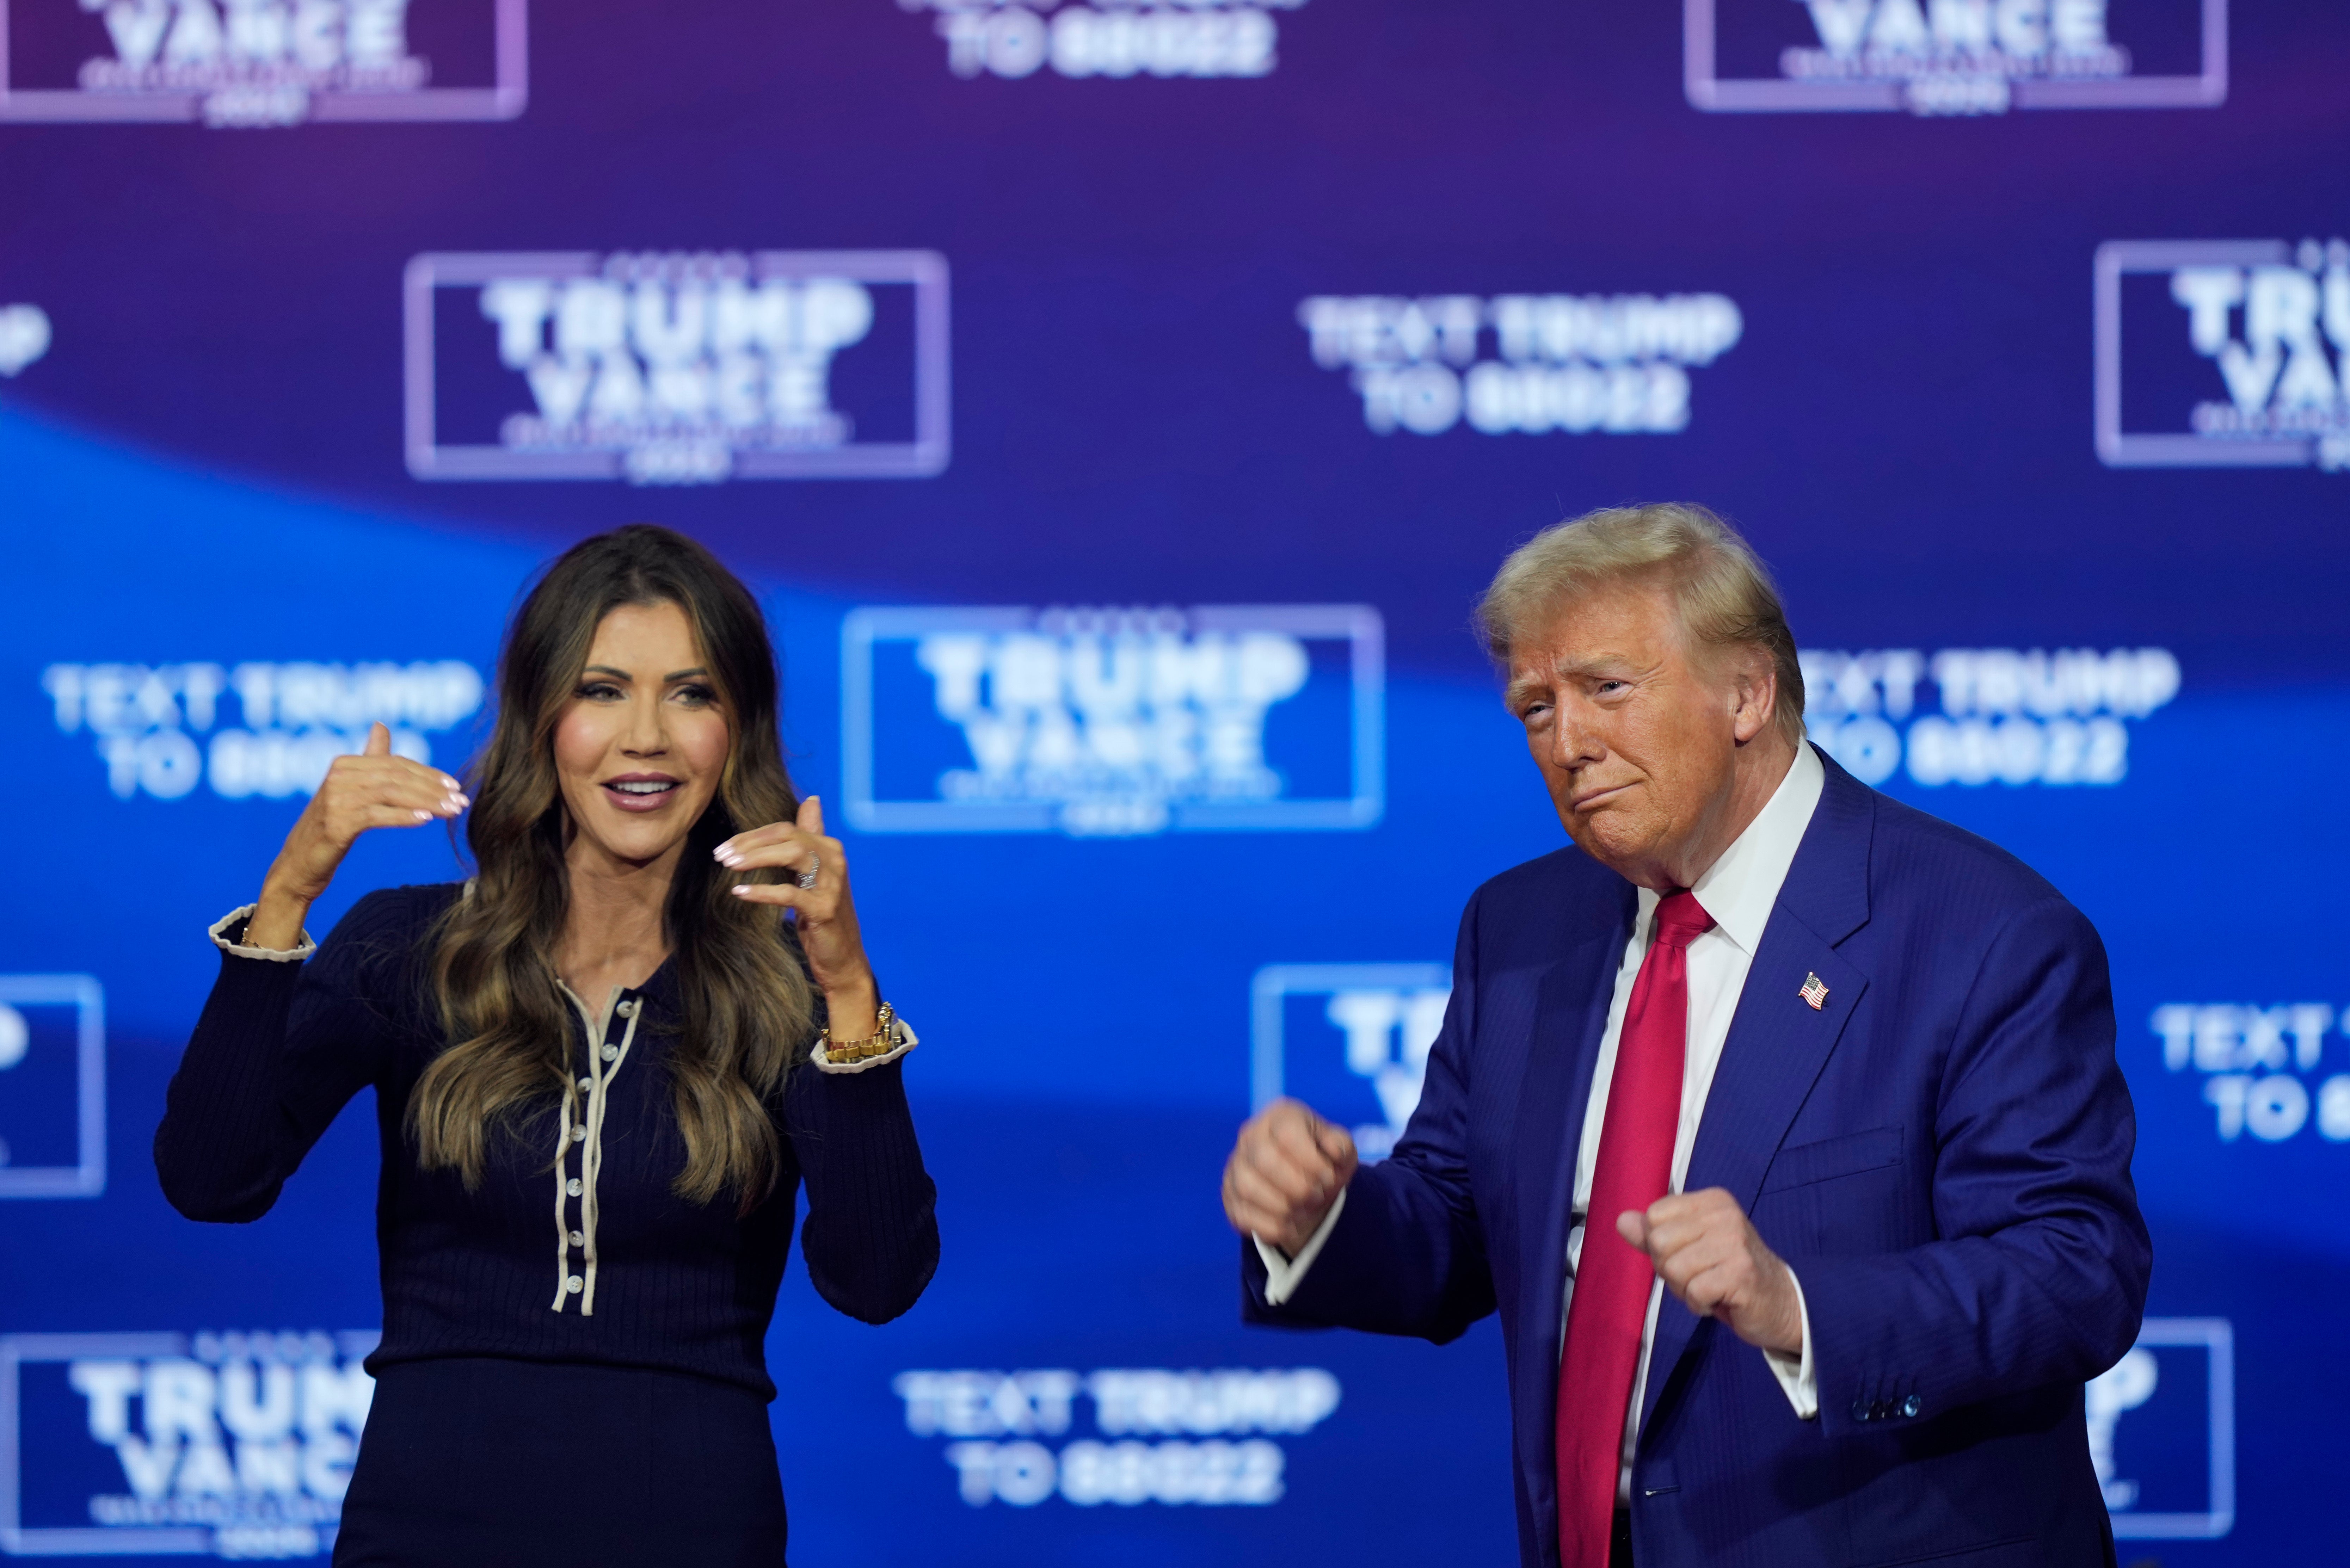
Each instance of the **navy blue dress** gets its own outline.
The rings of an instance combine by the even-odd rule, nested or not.
[[[844,1314],[879,1324],[910,1308],[937,1265],[934,1203],[894,1056],[844,1073],[797,1066],[774,1107],[785,1157],[775,1191],[745,1215],[732,1199],[693,1205],[670,1190],[684,1159],[662,1062],[681,1017],[669,965],[638,989],[579,1002],[567,1091],[493,1142],[484,1182],[469,1194],[452,1171],[421,1169],[402,1127],[410,1092],[444,1041],[431,995],[425,935],[460,888],[451,885],[369,894],[306,962],[224,953],[222,971],[172,1085],[155,1153],[165,1194],[184,1215],[211,1221],[256,1220],[344,1104],[372,1085],[383,1156],[378,1206],[384,1337],[366,1364],[378,1381],[334,1552],[338,1565],[783,1563],[786,1518],[765,1407],[775,1394],[763,1354],[803,1184],[809,1199],[802,1250],[817,1293]],[[243,936],[242,914],[215,929],[225,950]]]

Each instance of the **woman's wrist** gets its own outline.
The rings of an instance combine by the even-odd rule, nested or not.
[[[265,879],[253,915],[246,923],[243,945],[281,951],[290,951],[300,945],[310,898],[286,888],[273,878]]]
[[[830,1039],[840,1042],[865,1040],[878,1032],[879,1005],[879,987],[869,970],[857,979],[824,990],[827,1021],[827,1033]]]

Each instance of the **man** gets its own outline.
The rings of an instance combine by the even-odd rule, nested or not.
[[[1940,1568],[2113,1563],[2115,1550],[2085,1436],[2082,1385],[2127,1351],[2140,1324],[2151,1254],[2127,1170],[2134,1140],[2101,942],[2083,915],[2002,850],[1866,788],[1803,740],[1801,671],[1779,598],[1743,541],[1701,507],[1661,505],[1602,511],[1541,534],[1503,564],[1479,615],[1572,846],[1505,872],[1479,888],[1461,920],[1451,1002],[1410,1125],[1388,1162],[1358,1168],[1348,1135],[1295,1101],[1276,1102],[1245,1126],[1225,1171],[1224,1204],[1243,1242],[1246,1317],[1449,1339],[1498,1309],[1509,1362],[1520,1545],[1525,1568],[1926,1563]]]

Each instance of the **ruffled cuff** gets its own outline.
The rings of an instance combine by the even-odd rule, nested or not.
[[[242,958],[281,962],[298,962],[317,953],[317,944],[305,929],[301,933],[298,945],[294,950],[277,950],[246,945],[243,940],[251,919],[257,909],[257,904],[248,904],[232,911],[212,926],[208,932],[215,944],[227,953]]]
[[[820,1034],[809,1060],[820,1072],[835,1075],[858,1074],[898,1061],[919,1044],[918,1037],[902,1017],[893,1017],[891,1023],[892,1048],[884,1054],[845,1062],[836,1062],[829,1057],[829,1039]]]

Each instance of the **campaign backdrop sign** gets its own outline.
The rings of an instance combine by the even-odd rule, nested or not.
[[[2168,1002],[2151,1010],[2147,1028],[2158,1041],[2168,1096],[2189,1091],[2209,1109],[2210,1137],[2219,1143],[2279,1144],[2303,1137],[2335,1144],[2350,1142],[2350,1073],[2343,1070],[2350,1044],[2350,1009],[2320,999],[2277,1002]]]
[[[1744,323],[1736,304],[1722,295],[1670,296],[1475,295],[1315,296],[1301,301],[1296,313],[1317,366],[1346,369],[1370,431],[1438,436],[1462,424],[1482,434],[1675,433],[1686,429],[1691,419],[1691,368],[1709,365],[1740,340]]]
[[[900,9],[930,15],[949,70],[957,77],[1096,78],[1108,80],[1250,78],[1270,76],[1279,62],[1280,14],[1301,7],[1307,0],[1180,0],[1180,4],[1137,4],[1125,0],[1062,4],[1057,0],[1033,0],[1025,5],[1004,0],[899,0]]]
[[[1403,1133],[1420,1097],[1429,1055],[1440,1030],[1451,992],[1451,970],[1439,963],[1273,964],[1258,971],[1251,982],[1251,1104],[1258,1111],[1281,1096],[1299,1098],[1350,1127],[1359,1153],[1371,1161],[1385,1158]]]
[[[2333,240],[2115,241],[2099,246],[2095,260],[2096,441],[2100,458],[2114,466],[2315,466],[2331,472],[2350,468],[2350,242]]]
[[[1085,1510],[1102,1506],[1272,1507],[1283,1501],[1290,1456],[1283,1439],[1305,1436],[1331,1416],[1342,1402],[1339,1380],[1322,1367],[1290,1368],[1106,1368],[1081,1374],[1072,1369],[905,1371],[891,1380],[904,1404],[906,1431],[914,1438],[947,1439],[938,1452],[951,1469],[960,1501],[975,1509],[996,1501],[1028,1509],[1054,1501]]]
[[[431,764],[440,737],[444,767],[462,763],[463,725],[481,710],[486,686],[482,672],[465,660],[229,660],[56,662],[44,667],[39,677],[57,734],[86,738],[108,791],[119,799],[181,800],[200,790],[225,800],[277,799],[314,794],[336,756],[361,753],[374,724],[386,725],[392,753]]]
[[[0,1198],[96,1197],[105,1189],[107,1176],[105,1025],[102,986],[88,975],[0,974]]]
[[[418,479],[627,479],[639,483],[704,483],[736,478],[928,476],[944,468],[948,453],[948,332],[945,259],[930,252],[733,252],[685,254],[426,254],[413,259],[405,275],[408,465]]]
[[[527,99],[527,0],[0,0],[0,120],[65,122],[198,122],[225,128],[285,126],[307,122],[507,120],[522,114]]]
[[[1363,606],[1208,606],[1179,609],[861,608],[844,621],[842,652],[845,788],[850,823],[878,832],[1058,831],[1123,836],[1168,831],[1362,829],[1377,823],[1383,808],[1383,640],[1378,612]]]
[[[1800,650],[1808,737],[1865,783],[1880,785],[1898,774],[1927,789],[1990,785],[2116,786],[2127,777],[2132,727],[2164,708],[2179,691],[2183,676],[2176,655],[2161,648],[2075,649],[1997,649]]]
[[[1686,0],[1685,84],[1692,106],[1716,111],[1839,111],[1904,109],[1921,115],[1996,114],[2012,109],[2171,109],[2217,106],[2228,93],[2228,0],[2156,0],[2112,5],[2106,0]]]
[[[15,1556],[207,1555],[234,1559],[309,1558],[330,1550],[374,1386],[360,1360],[378,1342],[375,1332],[255,1332],[43,1334],[0,1335],[0,1549]]]
[[[13,378],[47,355],[54,337],[54,328],[46,312],[35,305],[22,301],[0,306],[0,378]]]
[[[2116,1538],[2125,1539],[2212,1540],[2229,1534],[2236,1514],[2234,1327],[2227,1319],[2149,1318],[2144,1324],[2135,1346],[2115,1366],[2089,1382],[2084,1397],[2092,1456]]]

